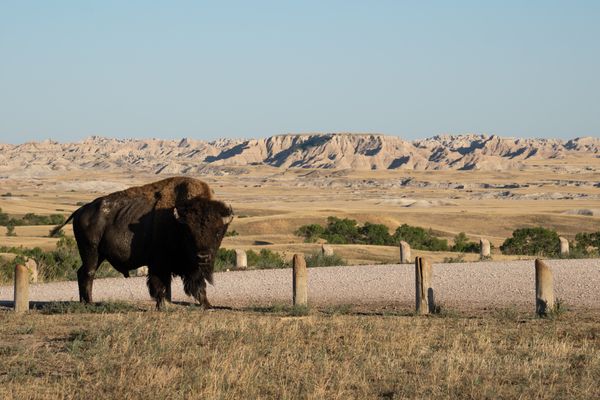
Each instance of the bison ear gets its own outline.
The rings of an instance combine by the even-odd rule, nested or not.
[[[176,206],[173,210],[173,214],[177,222],[182,223],[184,222],[182,218],[179,214],[177,209]]]

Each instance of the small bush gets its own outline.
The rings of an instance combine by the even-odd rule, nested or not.
[[[428,231],[421,227],[415,227],[404,224],[397,228],[394,234],[395,242],[406,241],[413,249],[436,251],[447,251],[448,247],[447,240],[438,238],[433,235],[433,232],[430,228]]]
[[[570,254],[571,253],[576,256],[580,256],[582,258],[586,256],[598,256],[600,252],[600,231],[596,232],[590,233],[578,233],[575,237],[575,243],[572,247]]]
[[[0,226],[7,226],[10,220],[10,218],[8,214],[1,211],[3,210],[0,207]]]
[[[320,267],[333,266],[342,266],[347,265],[346,261],[338,255],[335,254],[331,255],[324,255],[320,252],[316,252],[309,255],[305,258],[306,262],[308,268]]]
[[[339,244],[350,244],[363,243],[356,220],[348,219],[346,218],[342,219],[331,216],[327,220],[327,225],[322,236],[325,239],[330,243]]]
[[[77,247],[76,240],[72,237],[63,237],[57,242],[55,250],[45,251],[38,247],[34,248],[30,248],[0,247],[0,252],[17,254],[23,262],[28,258],[32,259],[37,263],[38,269],[38,278],[43,281],[73,280],[77,279],[77,270],[82,264]],[[120,276],[120,273],[113,268],[105,261],[99,268],[96,273],[96,278]],[[14,262],[11,262],[14,267]]]
[[[220,248],[217,252],[217,256],[214,265],[214,271],[223,271],[234,268],[236,264],[236,254],[235,250],[231,250]]]
[[[366,223],[358,230],[361,235],[361,241],[367,244],[376,245],[394,245],[394,239],[389,233],[388,227],[382,224],[372,224],[368,222],[364,222]]]
[[[315,224],[311,224],[307,225],[304,225],[299,228],[294,233],[298,236],[304,237],[304,242],[311,243],[315,242],[324,234],[325,230],[321,225]]]
[[[505,254],[513,255],[552,256],[558,256],[560,253],[560,244],[558,232],[541,227],[534,228],[523,228],[515,230],[511,238],[506,239],[499,249]]]
[[[257,253],[251,250],[247,251],[248,266],[258,269],[265,269],[286,268],[290,266],[283,258],[280,254],[266,249],[261,249],[259,253]]]
[[[258,253],[252,250],[248,250],[246,253],[249,268],[260,269],[284,268],[289,267],[289,265],[280,254],[266,249],[261,249]],[[214,270],[217,271],[223,271],[235,268],[236,264],[236,254],[235,250],[231,250],[220,248],[217,253],[217,257],[215,261]]]
[[[477,242],[470,242],[468,236],[463,232],[461,232],[455,236],[454,240],[454,244],[451,249],[451,250],[455,252],[466,253],[466,252],[471,253],[478,253],[480,250],[480,244]]]
[[[6,228],[6,236],[16,236],[15,228],[14,225],[8,225]]]
[[[226,232],[225,237],[232,237],[239,236],[239,233],[237,231],[233,230],[231,231]]]

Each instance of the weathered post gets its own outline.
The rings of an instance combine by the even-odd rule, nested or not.
[[[323,256],[333,256],[334,254],[333,248],[332,247],[328,245],[322,244],[321,250]]]
[[[541,259],[535,259],[535,276],[536,298],[536,313],[540,316],[545,316],[554,310],[553,276],[552,271]]]
[[[489,240],[481,238],[480,241],[480,258],[483,259],[490,257],[491,253],[491,246]]]
[[[562,237],[559,237],[560,243],[560,253],[562,256],[566,256],[568,255],[570,251],[569,246],[569,242],[566,238]]]
[[[241,249],[237,249],[235,250],[236,256],[236,268],[239,269],[247,269],[247,255],[245,251]]]
[[[405,263],[409,263],[411,259],[411,250],[410,245],[406,242],[401,240],[400,245],[400,263],[404,264]]]
[[[294,254],[293,259],[293,306],[307,306],[307,275],[308,275],[306,263],[303,254]]]
[[[433,313],[435,309],[433,288],[431,284],[432,272],[432,267],[430,261],[424,257],[416,257],[415,260],[416,306],[416,313],[422,315]]]
[[[14,297],[14,309],[16,313],[23,313],[29,310],[29,275],[27,267],[19,264],[15,266]]]

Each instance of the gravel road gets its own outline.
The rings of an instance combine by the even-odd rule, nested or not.
[[[534,261],[518,261],[513,262],[486,262],[451,264],[434,264],[433,284],[436,301],[443,306],[461,309],[496,307],[534,307]],[[412,305],[414,301],[414,265],[365,265],[355,266],[317,268],[309,270],[309,303],[315,305],[356,304],[362,305],[390,303]],[[223,272],[215,274],[215,285],[208,288],[209,299],[213,305],[238,307],[253,305],[271,305],[291,302],[292,269]],[[580,260],[551,260],[547,262],[554,272],[555,296],[572,308],[600,309],[600,259]],[[114,300],[138,301],[150,300],[144,277],[97,279],[94,283],[94,301]],[[63,301],[78,300],[77,282],[56,282],[32,285],[30,289],[30,301]],[[180,279],[175,279],[173,286],[173,300],[188,302],[192,300],[184,294]],[[0,302],[5,304],[13,299],[13,286],[0,286]]]

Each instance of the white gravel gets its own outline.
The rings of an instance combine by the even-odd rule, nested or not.
[[[513,262],[489,262],[442,264],[433,264],[433,283],[435,299],[441,305],[461,309],[517,306],[534,307],[534,261],[517,261]],[[366,265],[309,269],[309,303],[313,305],[358,304],[414,304],[414,265]],[[215,285],[208,288],[208,296],[211,303],[217,306],[229,306],[268,305],[291,302],[292,286],[292,269],[223,272],[215,274]],[[555,295],[571,308],[600,309],[600,259],[546,261],[554,271]],[[150,300],[144,277],[97,279],[94,283],[94,301],[117,300],[133,301]],[[30,301],[65,301],[78,300],[77,282],[56,282],[32,285],[30,289]],[[175,279],[173,285],[173,300],[188,302],[192,300],[184,294],[180,279]],[[5,303],[13,300],[13,286],[0,286],[0,302]]]

